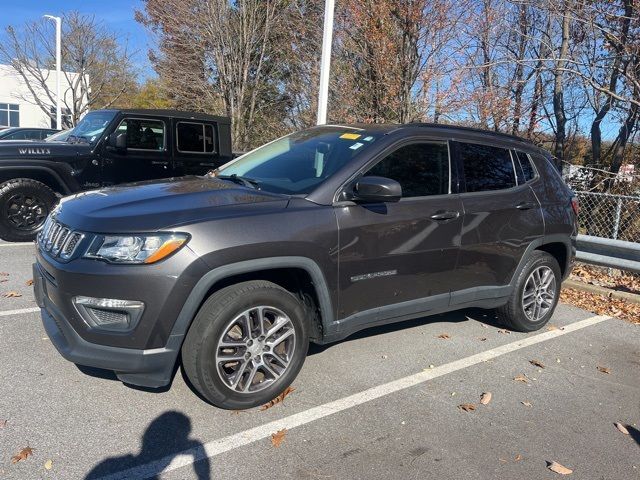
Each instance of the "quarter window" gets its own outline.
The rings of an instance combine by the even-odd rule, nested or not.
[[[0,103],[0,126],[11,127],[20,127],[19,110],[19,105],[16,104]]]
[[[532,165],[528,155],[520,151],[516,151],[516,155],[518,160],[519,165],[518,174],[518,183],[525,183],[531,180],[535,177],[535,172]]]
[[[466,187],[466,192],[474,192],[498,190],[510,188],[516,186],[516,179],[512,159],[509,150],[497,147],[477,144],[463,143],[459,143],[459,151],[463,164]]]
[[[369,170],[365,175],[386,177],[397,181],[401,184],[403,197],[415,197],[446,194],[449,188],[449,163],[448,146],[444,143],[417,143],[401,147],[386,157]]]
[[[177,148],[179,152],[188,153],[210,153],[214,152],[214,135],[212,125],[192,122],[178,122],[177,127]]]
[[[127,118],[122,121],[118,127],[117,132],[125,132],[127,137],[127,149],[152,150],[156,151],[164,149],[165,139],[165,131],[164,122],[158,120],[148,119],[139,119]]]

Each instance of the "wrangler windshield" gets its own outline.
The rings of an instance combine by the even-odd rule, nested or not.
[[[338,126],[322,126],[300,131],[274,141],[244,155],[222,167],[216,173],[219,177],[251,183],[260,189],[277,193],[294,194],[308,194],[318,185],[352,159],[355,155],[368,148],[382,133],[370,133],[365,130]]]
[[[117,113],[113,111],[96,111],[86,114],[74,128],[72,132],[67,139],[68,142],[73,143],[94,143],[98,141],[106,127],[108,126]]]

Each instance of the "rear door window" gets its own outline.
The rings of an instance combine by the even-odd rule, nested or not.
[[[492,191],[511,188],[516,185],[516,177],[513,163],[510,152],[508,149],[486,145],[467,143],[459,143],[459,153],[462,161],[467,192],[473,192]]]
[[[177,150],[182,153],[214,153],[214,135],[213,126],[209,124],[198,123],[194,122],[177,122]]]
[[[446,194],[449,190],[449,162],[448,147],[446,143],[415,143],[398,148],[370,169],[365,175],[386,177],[397,181],[402,186],[402,197],[417,197]]]

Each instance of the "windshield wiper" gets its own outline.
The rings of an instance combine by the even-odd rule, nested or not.
[[[239,176],[236,174],[229,175],[218,175],[215,177],[224,180],[229,180],[233,182],[250,188],[259,189],[259,183],[257,180],[247,177],[243,176]]]

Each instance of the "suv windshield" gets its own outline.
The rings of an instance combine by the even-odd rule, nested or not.
[[[86,114],[78,124],[73,128],[73,132],[69,136],[67,141],[73,143],[95,143],[100,137],[102,133],[116,115],[116,112],[112,111],[96,111]]]
[[[380,132],[372,133],[360,128],[333,126],[321,126],[294,133],[276,140],[242,156],[222,167],[216,172],[217,176],[235,181],[239,179],[244,183],[250,183],[263,190],[279,193],[292,194],[308,194],[318,185],[348,162],[357,154],[364,150],[380,136]]]

